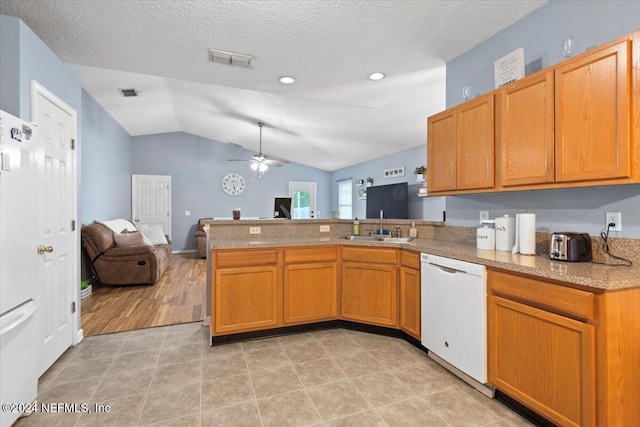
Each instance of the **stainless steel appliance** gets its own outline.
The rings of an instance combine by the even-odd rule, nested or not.
[[[488,396],[493,398],[493,389],[485,384],[488,380],[487,367],[487,297],[486,270],[484,266],[423,253],[421,257],[421,307],[422,345],[428,349],[428,356]]]
[[[575,262],[587,262],[592,261],[592,244],[590,235],[586,233],[566,232],[552,233],[550,244],[550,259]]]

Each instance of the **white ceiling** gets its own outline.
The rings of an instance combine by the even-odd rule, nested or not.
[[[221,142],[233,142],[253,151],[258,151],[258,121],[266,122],[263,134],[264,153],[330,171],[426,143],[426,117],[445,108],[445,63],[466,51],[546,3],[546,0],[517,1],[326,1],[244,1],[178,0],[164,1],[100,0],[89,1],[43,0],[1,0],[0,13],[19,17],[64,61],[73,65],[87,91],[131,136],[179,131],[186,132]],[[250,69],[208,62],[208,48],[255,56]],[[123,98],[118,88],[136,88],[139,98]],[[294,85],[282,85],[277,79],[286,74],[298,79]],[[379,70],[388,77],[374,83],[367,76]],[[488,65],[498,58],[487,58]]]

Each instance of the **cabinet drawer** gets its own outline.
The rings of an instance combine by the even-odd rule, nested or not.
[[[401,265],[407,267],[415,269],[420,271],[420,253],[412,251],[406,250],[400,250],[400,261]]]
[[[595,303],[595,298],[592,293],[541,281],[489,270],[488,275],[489,288],[492,294],[504,296],[516,300],[529,303],[569,317],[590,321],[594,321]]]
[[[349,261],[385,264],[397,264],[397,250],[390,248],[375,248],[353,247],[342,247],[342,260]]]
[[[218,251],[213,250],[214,261],[214,265],[216,269],[224,268],[243,267],[262,265],[276,265],[278,257],[278,250],[256,250],[244,249],[242,250]]]
[[[300,248],[284,249],[284,264],[314,262],[337,261],[337,247],[310,247],[308,248]]]

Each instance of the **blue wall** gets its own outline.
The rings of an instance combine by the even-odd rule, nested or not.
[[[195,249],[195,226],[199,218],[210,217],[230,217],[234,208],[241,208],[243,217],[257,217],[272,218],[274,197],[279,196],[287,197],[289,181],[317,181],[317,208],[321,218],[330,218],[330,173],[325,171],[294,163],[287,164],[279,168],[271,167],[261,178],[244,163],[228,163],[227,158],[249,158],[253,152],[227,144],[185,133],[177,132],[133,137],[133,174],[170,175],[172,180],[172,237],[174,250]],[[243,176],[247,184],[245,191],[240,196],[228,196],[221,189],[222,177],[229,172],[237,172]],[[185,211],[191,211],[191,216],[185,216]]]
[[[132,137],[83,89],[82,94],[82,108],[83,112],[80,131],[82,138],[82,169],[80,177],[81,186],[79,201],[79,219],[81,224],[88,224],[95,220],[106,220],[118,218],[131,218],[131,177],[133,160],[132,155]]]
[[[2,75],[0,77],[0,107],[4,110],[25,120],[31,121],[31,80],[35,80],[67,104],[77,112],[79,121],[81,114],[81,83],[79,79],[36,35],[24,22],[17,18],[0,14],[0,55]]]
[[[575,44],[574,53],[580,53],[589,48],[600,45],[640,28],[640,1],[551,1],[484,42],[449,62],[446,67],[447,109],[462,102],[462,85],[470,84],[472,97],[494,89],[493,64],[495,60],[520,47],[524,48],[526,64],[538,61],[543,69],[562,60],[562,38],[573,35]],[[595,236],[604,229],[606,211],[622,211],[622,233],[613,232],[611,236],[640,238],[640,185],[630,185],[598,188],[543,191],[515,192],[500,194],[446,197],[447,221],[451,225],[474,226],[478,224],[478,210],[489,210],[491,217],[528,210],[537,214],[538,230],[560,231],[565,230],[587,232]]]
[[[410,218],[442,221],[442,212],[445,208],[445,197],[417,198],[418,187],[423,185],[417,183],[414,173],[415,168],[426,164],[426,144],[417,147],[374,159],[341,169],[333,172],[331,177],[332,183],[331,205],[333,210],[338,210],[338,186],[337,181],[352,178],[354,183],[353,190],[353,217],[366,218],[366,200],[358,198],[359,187],[355,186],[355,181],[361,179],[366,180],[367,177],[373,177],[375,186],[404,182],[408,182],[410,192],[409,197],[409,214]],[[405,177],[398,177],[384,178],[384,170],[405,166]]]
[[[14,17],[4,15],[0,15],[0,109],[5,111],[17,117],[20,116],[19,65],[20,45],[19,41],[20,25],[20,20]]]

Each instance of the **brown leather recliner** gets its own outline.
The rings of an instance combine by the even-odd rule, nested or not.
[[[103,284],[116,285],[155,284],[161,277],[170,264],[170,257],[172,250],[171,242],[167,236],[168,244],[151,246],[144,245],[117,247],[115,241],[113,231],[100,223],[93,223],[82,228],[81,233],[82,242],[91,262],[91,267],[99,282]]]
[[[194,236],[196,240],[198,254],[199,254],[200,258],[206,258],[207,238],[204,229],[202,221],[207,220],[211,220],[214,218],[202,218],[198,220],[197,230]]]

